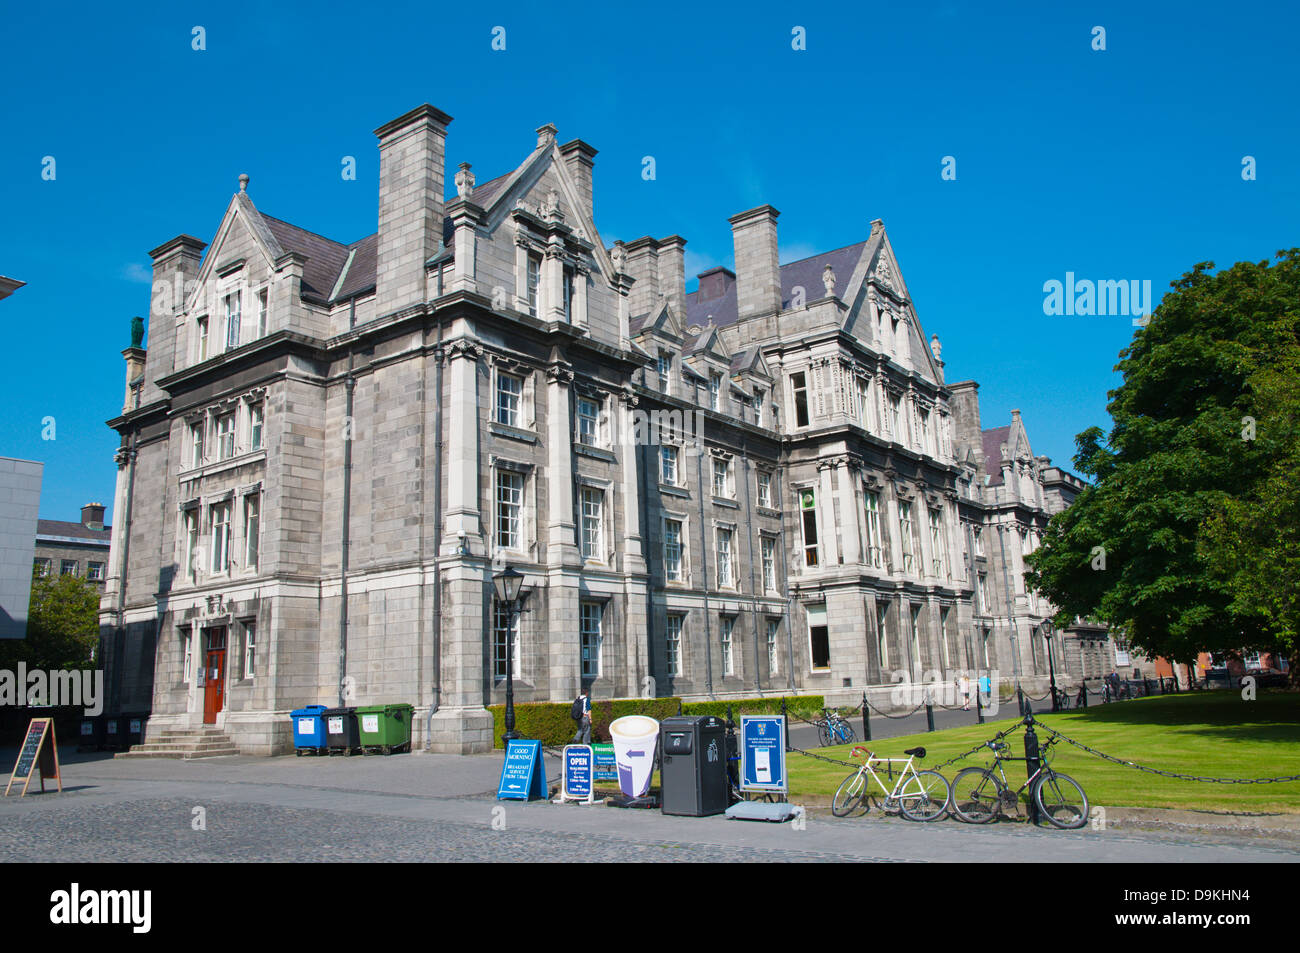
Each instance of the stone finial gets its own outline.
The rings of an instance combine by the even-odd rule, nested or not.
[[[540,148],[553,144],[556,138],[558,130],[554,124],[546,123],[536,130],[538,137],[537,147]]]
[[[614,246],[610,253],[611,259],[616,273],[626,273],[626,269],[627,257],[625,247],[623,242],[620,240],[615,242]]]
[[[941,361],[941,345],[937,334],[932,334],[930,345],[930,348],[936,361]]]
[[[454,179],[459,198],[467,200],[471,197],[475,184],[475,177],[471,170],[471,164],[467,162],[461,162]]]
[[[830,264],[826,264],[822,274],[822,279],[826,292],[826,297],[833,297],[835,288],[836,276]]]
[[[560,211],[560,192],[556,189],[551,187],[548,191],[544,200],[539,207],[540,216],[551,221],[562,219],[563,217]]]
[[[887,257],[882,253],[878,259],[875,273],[877,278],[888,287],[892,282],[892,270]]]
[[[142,317],[137,316],[132,318],[131,325],[131,348],[141,348],[143,344],[144,332],[144,323]]]
[[[250,181],[250,176],[246,173],[240,175],[238,179],[241,193],[246,193],[248,185]]]

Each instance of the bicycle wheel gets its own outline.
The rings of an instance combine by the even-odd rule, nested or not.
[[[841,725],[844,738],[843,737],[844,743],[849,744],[856,742],[857,738],[853,727],[849,722],[845,721]]]
[[[837,817],[846,817],[859,805],[866,788],[866,778],[863,772],[859,771],[845,778],[838,788],[833,797],[831,808],[833,815]]]
[[[831,737],[829,725],[825,722],[817,722],[819,746],[826,746],[830,744]]]
[[[990,822],[998,815],[1000,804],[1000,783],[992,771],[977,767],[967,767],[955,776],[951,786],[952,790],[950,802],[953,812],[959,819],[968,823],[981,824]]]
[[[1034,787],[1034,801],[1041,816],[1045,816],[1053,826],[1063,829],[1076,829],[1084,827],[1088,823],[1089,805],[1083,789],[1069,776],[1049,771]]]
[[[932,821],[942,818],[947,811],[950,795],[950,784],[939,772],[927,770],[916,772],[914,776],[906,781],[899,797],[899,804],[903,815],[912,821]]]

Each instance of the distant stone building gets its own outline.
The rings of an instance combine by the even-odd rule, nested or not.
[[[41,575],[75,575],[95,584],[100,591],[104,591],[111,538],[111,527],[104,524],[105,505],[101,503],[91,503],[81,508],[81,521],[38,520],[33,563],[36,572]]]
[[[1065,505],[1074,479],[1031,455],[1019,421],[990,446],[981,435],[974,384],[947,386],[937,338],[927,341],[882,222],[857,244],[780,266],[775,209],[765,205],[731,217],[736,269],[711,268],[687,295],[682,236],[604,244],[593,220],[594,148],[544,125],[520,166],[480,185],[466,162],[445,190],[447,114],[426,105],[381,126],[378,233],[344,244],[259,212],[242,178],[210,245],[184,234],[156,248],[148,348],[128,347],[125,404],[111,424],[121,435],[113,540],[101,617],[114,712],[153,707],[149,730],[216,724],[245,752],[268,753],[289,747],[288,710],[310,703],[411,701],[417,708],[415,743],[440,751],[480,751],[492,744],[488,704],[502,703],[511,668],[518,701],[569,701],[584,684],[598,697],[678,694],[702,698],[805,691],[855,701],[864,689],[990,667],[1045,687],[1044,646],[1028,634],[1049,610],[1009,580],[1054,505]],[[508,564],[524,572],[529,594],[507,659],[508,614],[493,599],[491,575]]]
[[[38,519],[43,463],[0,457],[0,638],[25,638],[29,607],[35,532]]]

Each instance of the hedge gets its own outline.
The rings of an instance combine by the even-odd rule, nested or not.
[[[610,740],[608,725],[617,718],[634,714],[644,715],[660,720],[677,715],[680,708],[683,715],[715,715],[725,719],[729,705],[735,717],[741,714],[781,713],[781,696],[684,703],[676,696],[650,699],[592,700],[592,741],[606,742]],[[516,730],[523,738],[539,740],[545,745],[556,746],[570,743],[578,727],[571,717],[572,702],[561,703],[524,703],[515,705]],[[789,711],[805,712],[820,711],[824,704],[823,696],[791,696],[786,699]],[[496,748],[503,747],[501,738],[505,731],[504,705],[488,706],[494,720],[493,743]]]

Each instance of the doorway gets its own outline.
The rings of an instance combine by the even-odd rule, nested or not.
[[[225,679],[227,630],[224,625],[205,630],[205,646],[204,657],[205,661],[204,682],[204,724],[215,724],[218,714],[224,709],[224,683]]]

